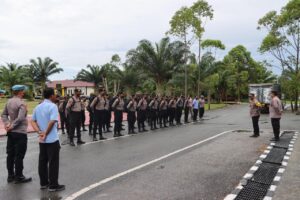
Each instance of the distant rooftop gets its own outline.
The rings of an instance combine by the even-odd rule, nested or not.
[[[54,88],[56,87],[56,84],[61,84],[63,88],[64,87],[93,87],[95,86],[94,83],[87,82],[83,81],[65,80],[54,80],[56,81],[51,81],[47,83],[47,87]]]

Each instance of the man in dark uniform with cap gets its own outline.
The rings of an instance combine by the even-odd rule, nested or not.
[[[149,105],[149,106],[151,117],[150,126],[151,124],[151,130],[157,129],[157,124],[156,126],[158,109],[159,105],[158,98],[157,96],[153,98]]]
[[[176,121],[177,125],[181,125],[181,119],[184,103],[184,99],[182,95],[180,98],[179,97],[176,103]]]
[[[75,130],[76,128],[77,138],[77,143],[78,145],[85,144],[85,142],[81,140],[81,125],[82,121],[81,117],[82,113],[81,114],[82,108],[82,106],[80,98],[81,92],[80,90],[76,89],[73,91],[75,92],[74,96],[70,98],[68,102],[66,107],[70,121],[70,144],[71,146],[75,146],[74,141]]]
[[[128,123],[128,134],[136,134],[136,132],[134,130],[134,125],[136,121],[136,112],[137,106],[136,97],[134,96],[129,98],[129,102],[127,106],[128,115],[127,119]]]
[[[146,98],[148,97],[145,95],[144,95],[137,105],[138,111],[137,115],[138,125],[139,132],[145,131],[149,131],[146,129],[145,129],[146,113],[147,106],[148,106]]]
[[[124,97],[122,92],[120,92],[117,96],[117,97],[114,102],[112,106],[112,107],[114,111],[114,120],[115,124],[114,129],[114,137],[119,137],[124,135],[121,134],[122,126],[122,118],[124,107]]]
[[[8,175],[7,182],[24,183],[32,181],[32,177],[25,177],[23,174],[23,160],[25,156],[27,149],[27,130],[28,126],[27,115],[27,107],[22,99],[24,97],[25,91],[27,87],[23,85],[16,85],[12,87],[12,89],[14,95],[6,104],[1,117],[4,124],[7,132],[7,165]]]

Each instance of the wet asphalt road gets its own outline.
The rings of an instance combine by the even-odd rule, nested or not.
[[[160,157],[228,130],[251,129],[251,123],[246,105],[240,106],[230,106],[225,109],[207,112],[203,121],[196,123],[148,132],[137,135],[100,142],[91,142],[91,138],[85,132],[84,140],[91,143],[78,147],[62,146],[60,164],[60,183],[66,185],[66,191],[50,194],[46,191],[39,191],[39,180],[37,172],[38,147],[36,135],[30,135],[27,152],[24,164],[24,174],[33,177],[33,182],[22,185],[6,184],[7,175],[5,163],[6,157],[5,152],[6,138],[0,138],[0,200],[63,199],[80,190],[90,185],[117,174]],[[190,149],[133,172],[95,188],[78,197],[78,199],[102,199],[106,200],[143,199],[203,199],[207,200],[214,199],[222,199],[232,191],[242,177],[254,163],[269,142],[271,125],[268,116],[262,116],[260,122],[261,128],[264,132],[260,138],[254,139],[247,137],[252,133],[242,132],[231,132]],[[286,114],[282,121],[282,129],[299,130],[299,117],[291,114]],[[112,138],[112,133],[108,133],[105,137]],[[61,136],[63,141],[66,136]]]

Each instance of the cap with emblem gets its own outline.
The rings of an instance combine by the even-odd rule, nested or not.
[[[12,88],[13,91],[21,91],[26,90],[29,88],[27,86],[23,85],[14,85]]]
[[[0,94],[5,94],[6,91],[5,90],[1,90],[0,88]]]

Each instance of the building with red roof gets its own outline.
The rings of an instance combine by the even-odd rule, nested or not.
[[[90,96],[91,93],[94,93],[95,84],[93,83],[83,81],[65,80],[56,80],[47,83],[47,87],[55,89],[58,94],[62,96],[70,95],[70,96],[74,94],[74,90],[76,89],[80,89],[81,90],[83,95],[88,96]]]

